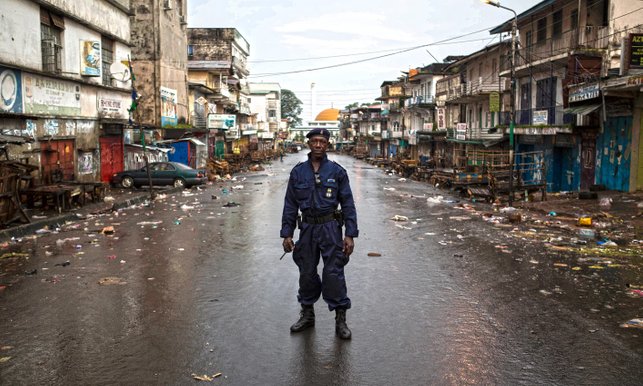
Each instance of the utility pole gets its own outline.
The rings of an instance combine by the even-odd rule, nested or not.
[[[484,3],[510,11],[514,14],[511,31],[511,59],[510,74],[511,79],[510,114],[509,137],[510,142],[509,159],[510,176],[509,179],[509,195],[508,202],[509,206],[513,206],[514,186],[514,137],[516,101],[515,102],[516,85],[515,66],[516,68],[517,22],[517,14],[513,9],[503,6],[498,2],[490,0],[483,0]]]

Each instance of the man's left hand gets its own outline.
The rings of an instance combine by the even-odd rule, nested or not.
[[[354,247],[354,242],[352,237],[346,236],[345,235],[343,242],[343,251],[344,255],[348,257],[353,253]]]

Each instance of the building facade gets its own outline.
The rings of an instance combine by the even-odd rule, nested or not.
[[[131,47],[129,10],[129,0],[92,0],[76,3],[60,0],[29,1],[25,0],[5,0],[0,3],[0,18],[4,22],[0,33],[0,82],[3,92],[3,98],[0,104],[0,130],[3,135],[23,137],[26,143],[6,146],[7,158],[39,166],[37,181],[47,183],[58,179],[84,181],[108,181],[112,173],[123,170],[123,133],[128,121],[128,109],[131,103],[131,79],[128,67]]]

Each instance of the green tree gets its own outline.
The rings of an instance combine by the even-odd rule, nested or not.
[[[289,126],[297,126],[302,124],[302,119],[299,117],[302,112],[302,101],[291,91],[287,89],[281,89],[281,116],[289,121]]]
[[[345,109],[350,110],[351,108],[355,108],[359,106],[359,103],[358,102],[354,102],[350,104],[346,106],[345,105]]]

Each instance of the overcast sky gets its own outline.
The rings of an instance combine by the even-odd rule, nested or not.
[[[462,55],[474,52],[488,44],[499,41],[487,31],[513,17],[511,12],[484,4],[478,0],[218,0],[188,0],[188,27],[218,28],[223,27],[235,27],[250,44],[249,68],[250,72],[249,81],[279,82],[282,88],[293,90],[303,102],[303,120],[309,120],[311,115],[311,83],[315,83],[316,102],[314,108],[315,113],[332,106],[340,109],[353,102],[370,102],[380,95],[379,85],[386,80],[394,80],[404,71],[436,62],[432,55],[440,61],[450,55]],[[480,30],[484,31],[459,38],[460,43],[451,42],[412,50],[382,58],[328,69],[290,74],[260,75],[306,70],[367,59],[422,45],[453,38]],[[538,3],[538,0],[506,0],[501,3],[519,13]]]

